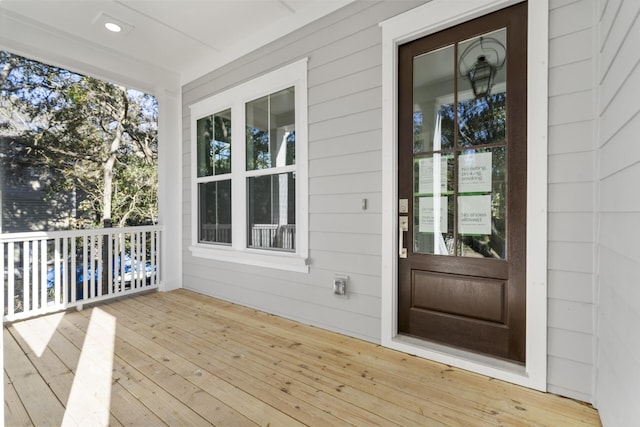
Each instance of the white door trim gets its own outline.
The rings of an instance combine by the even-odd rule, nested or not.
[[[397,181],[397,58],[398,45],[427,35],[520,2],[519,0],[432,0],[432,1],[381,23],[383,44],[382,49],[383,138],[382,157],[382,282],[381,305],[381,341],[383,346],[546,392],[547,364],[547,163],[548,59],[548,0],[528,1],[528,91],[527,108],[528,138],[527,161],[527,268],[526,363],[524,367],[495,359],[399,336],[397,332],[397,269],[398,257],[397,232],[398,216]]]

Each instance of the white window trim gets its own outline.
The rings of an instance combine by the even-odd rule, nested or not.
[[[190,106],[191,118],[191,222],[192,230],[190,251],[195,256],[222,261],[299,272],[309,273],[308,260],[308,136],[307,67],[308,57],[295,62],[212,96]],[[269,174],[286,171],[296,171],[296,252],[283,252],[275,250],[248,248],[246,242],[247,205],[246,190],[246,177],[260,174],[264,171],[245,171],[246,151],[244,137],[240,144],[232,142],[231,155],[231,173],[224,176],[232,179],[232,245],[198,243],[198,219],[197,154],[197,119],[231,108],[232,135],[244,135],[245,111],[245,104],[256,99],[293,86],[295,89],[296,149],[296,165],[269,169]]]
[[[383,107],[382,190],[382,243],[381,344],[387,347],[538,390],[546,391],[547,369],[547,149],[548,73],[548,0],[528,1],[528,42],[527,135],[528,139],[527,160],[527,224],[526,287],[527,291],[526,338],[526,363],[524,367],[496,359],[400,336],[397,325],[397,271],[398,255],[397,235],[398,213],[397,168],[397,50],[399,45],[456,25],[517,3],[522,0],[434,0],[381,23],[383,47],[382,60]]]

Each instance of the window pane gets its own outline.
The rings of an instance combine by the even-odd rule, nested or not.
[[[197,120],[197,176],[200,177],[225,174],[231,172],[231,109]]]
[[[247,179],[248,195],[248,246],[254,248],[266,248],[295,251],[295,233],[296,229],[295,212],[295,172],[282,174],[253,177]]]
[[[292,87],[246,103],[246,146],[247,170],[265,169],[295,164],[295,91]]]
[[[199,242],[224,243],[231,244],[231,180],[220,181],[198,184],[199,202]]]

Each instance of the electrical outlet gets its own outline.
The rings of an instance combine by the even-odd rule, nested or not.
[[[334,277],[333,284],[333,293],[337,295],[344,296],[347,294],[347,290],[348,276],[336,274]]]

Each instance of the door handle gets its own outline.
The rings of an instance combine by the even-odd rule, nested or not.
[[[404,247],[404,232],[408,230],[408,216],[400,216],[399,219],[399,258],[407,258],[407,248]]]

